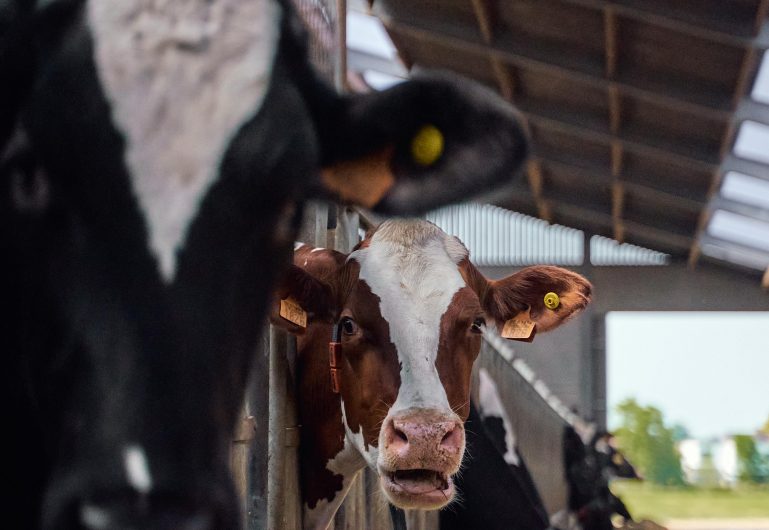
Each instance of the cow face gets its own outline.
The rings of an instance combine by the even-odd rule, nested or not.
[[[12,417],[14,503],[27,519],[18,527],[47,527],[235,528],[238,510],[227,468],[229,440],[240,406],[251,357],[278,272],[287,264],[304,198],[337,197],[387,211],[415,211],[466,193],[473,186],[507,180],[526,154],[526,141],[514,111],[481,89],[442,77],[407,83],[387,93],[340,98],[309,68],[301,30],[288,2],[231,0],[178,2],[117,1],[33,2],[13,0],[2,4],[3,37],[0,41],[0,184],[0,235],[3,326],[0,349],[9,352],[2,401],[19,404]],[[408,147],[426,122],[442,131],[445,148],[427,165],[415,163]],[[377,169],[350,181],[350,164],[375,158]],[[444,178],[458,185],[439,186]]]
[[[580,276],[556,267],[532,267],[498,281],[488,281],[469,261],[468,252],[457,238],[449,236],[429,222],[418,220],[393,220],[384,223],[349,255],[301,246],[295,253],[295,263],[309,276],[299,281],[300,269],[278,295],[293,297],[317,316],[328,310],[329,322],[317,321],[309,326],[331,326],[330,321],[339,322],[342,354],[340,374],[341,414],[347,442],[352,443],[370,466],[379,473],[381,488],[392,503],[405,508],[438,508],[450,502],[454,494],[452,476],[459,470],[464,450],[464,422],[468,414],[471,367],[480,350],[482,330],[487,325],[499,327],[514,316],[527,310],[542,332],[551,329],[583,308],[590,299],[590,285]],[[299,340],[299,348],[321,356],[327,345],[315,342],[316,333],[308,331],[308,341]],[[557,310],[546,310],[542,297],[551,290],[560,294],[561,304]],[[320,307],[325,300],[332,300],[331,306]]]
[[[616,446],[616,439],[613,434],[605,431],[600,431],[595,434],[591,443],[592,449],[601,468],[604,469],[604,474],[609,478],[641,479],[641,477],[632,464]]]

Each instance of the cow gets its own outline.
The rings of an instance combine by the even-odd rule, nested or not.
[[[540,333],[551,330],[583,309],[591,298],[591,286],[583,277],[561,268],[548,266],[529,267],[498,281],[487,280],[470,261],[468,251],[460,241],[424,219],[402,219],[385,221],[348,254],[298,243],[294,253],[294,265],[278,293],[278,299],[299,305],[307,317],[290,322],[279,313],[280,303],[274,304],[271,321],[297,334],[297,378],[300,425],[300,466],[305,528],[326,528],[357,474],[367,466],[378,474],[380,488],[387,501],[400,508],[440,509],[456,497],[454,477],[461,466],[465,445],[465,421],[468,417],[471,368],[481,348],[481,335],[486,326],[502,329],[506,322],[526,315]],[[548,310],[544,297],[558,295],[560,304]]]
[[[494,419],[490,422],[493,426],[490,430],[486,420],[472,402],[466,426],[466,460],[456,480],[456,487],[460,492],[459,501],[440,511],[440,530],[458,530],[470,528],[482,528],[486,530],[544,530],[549,528],[549,517],[536,487],[523,459],[514,447],[501,450],[497,444],[500,440]],[[510,455],[516,455],[514,461],[510,461]]]
[[[563,445],[567,486],[569,494],[569,509],[549,517],[534,481],[518,448],[512,422],[504,406],[495,381],[483,367],[479,370],[477,413],[472,409],[470,419],[475,426],[472,436],[476,439],[474,451],[468,443],[469,458],[457,481],[457,487],[465,492],[461,504],[441,512],[441,529],[467,528],[472,522],[488,530],[516,529],[603,530],[611,529],[611,515],[618,514],[631,523],[632,517],[620,499],[612,494],[608,487],[608,480],[613,477],[636,479],[640,478],[632,465],[614,446],[612,434],[586,425],[576,429],[570,425],[564,426]],[[530,514],[537,514],[537,520]]]
[[[566,476],[569,486],[569,516],[559,518],[566,521],[559,524],[567,530],[577,523],[582,530],[610,530],[614,528],[611,518],[616,514],[631,522],[633,518],[620,498],[613,494],[609,488],[610,478],[641,479],[634,467],[614,445],[612,435],[606,431],[584,432],[580,434],[573,426],[568,425],[564,427],[563,446],[564,450],[563,457]]]
[[[516,111],[486,90],[447,74],[430,74],[374,95],[340,96],[318,77],[307,59],[304,30],[287,0],[0,0],[0,314],[0,349],[3,353],[2,402],[11,409],[5,416],[8,463],[3,474],[10,489],[3,512],[19,528],[131,528],[226,529],[239,527],[236,495],[227,469],[229,441],[242,402],[246,378],[276,281],[287,266],[305,198],[335,198],[383,212],[416,212],[509,181],[527,154],[527,136]]]

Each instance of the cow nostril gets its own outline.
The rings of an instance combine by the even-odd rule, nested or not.
[[[408,443],[408,438],[406,434],[401,430],[396,427],[393,427],[394,432],[397,437],[404,443]]]
[[[456,424],[445,433],[441,441],[441,446],[447,447],[456,448],[460,447],[462,443],[462,429]]]

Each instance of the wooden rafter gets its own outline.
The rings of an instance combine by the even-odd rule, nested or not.
[[[622,168],[622,146],[620,142],[615,140],[611,143],[612,189],[612,212],[614,235],[614,239],[621,243],[624,242],[624,227],[623,223],[624,195],[625,192],[623,184],[620,179]]]
[[[764,289],[769,289],[769,269],[768,267],[764,273],[762,280],[762,284],[761,284]]]
[[[618,42],[617,38],[618,30],[618,23],[615,10],[611,7],[606,7],[604,11],[605,69],[607,79],[612,80],[616,77],[618,56]]]
[[[695,170],[713,171],[718,165],[708,161],[699,159],[637,141],[632,141],[624,138],[620,138],[625,149],[652,158]],[[610,144],[614,138],[609,134],[605,134],[583,126],[564,122],[554,119],[533,114],[524,109],[523,112],[530,122],[548,129],[568,134],[593,143]]]
[[[482,38],[487,45],[491,46],[494,41],[494,33],[491,10],[488,0],[472,0],[472,5]],[[489,54],[489,60],[496,79],[501,95],[507,100],[512,102],[515,94],[515,85],[514,80],[505,64],[497,57],[493,54]]]
[[[530,188],[538,211],[538,216],[542,219],[552,223],[552,212],[550,206],[544,198],[543,193],[543,173],[541,161],[533,157],[529,162],[527,168],[527,176]]]
[[[604,29],[605,73],[608,82],[607,93],[609,113],[609,127],[612,137],[610,145],[611,155],[611,170],[612,184],[611,188],[613,233],[614,239],[620,243],[624,242],[623,210],[624,206],[624,188],[619,179],[622,169],[622,145],[618,137],[621,127],[621,98],[619,90],[614,81],[617,74],[618,52],[618,23],[616,13],[612,7],[605,7],[603,13]]]
[[[506,64],[511,64],[518,67],[541,71],[567,79],[573,79],[581,83],[600,88],[605,87],[607,82],[603,71],[598,72],[592,63],[572,62],[569,67],[562,65],[558,54],[543,51],[537,57],[518,51],[514,52],[483,42],[474,41],[471,35],[448,35],[402,20],[397,20],[384,14],[379,16],[391,35],[400,33],[424,42],[428,42],[447,47],[460,49],[483,56],[496,58]],[[615,83],[625,92],[634,94],[665,107],[685,109],[692,114],[710,117],[728,115],[728,109],[682,97],[683,93],[688,93],[688,87],[680,86],[678,91],[660,90],[642,84],[643,79],[629,78]]]
[[[673,10],[668,11],[652,8],[640,8],[625,4],[620,4],[613,0],[563,0],[568,3],[594,9],[603,9],[610,8],[622,16],[636,21],[653,24],[662,28],[726,45],[747,47],[752,44],[750,38],[733,34],[728,31],[722,31],[711,27],[720,25],[720,17],[713,15],[709,19],[711,28],[701,24],[686,21],[673,15]],[[657,6],[665,5],[657,2]],[[762,0],[763,4],[767,0]]]
[[[754,34],[757,35],[761,30],[766,21],[766,20],[769,15],[769,0],[761,0],[758,6],[756,11],[756,15],[754,25]]]

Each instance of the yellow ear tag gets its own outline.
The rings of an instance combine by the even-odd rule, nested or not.
[[[423,166],[427,166],[431,165],[437,161],[443,153],[444,145],[444,139],[443,135],[439,129],[432,125],[423,125],[419,130],[412,140],[411,147],[412,157],[416,163]]]
[[[307,325],[307,313],[302,309],[300,305],[290,298],[280,300],[280,309],[279,313],[281,317],[305,329]]]
[[[532,342],[536,333],[536,323],[530,319],[530,309],[525,312],[520,313],[510,320],[506,321],[501,333],[503,338],[528,342]]]
[[[559,297],[556,293],[552,292],[548,292],[544,297],[544,304],[548,309],[553,310],[557,309],[560,305],[560,301]]]

